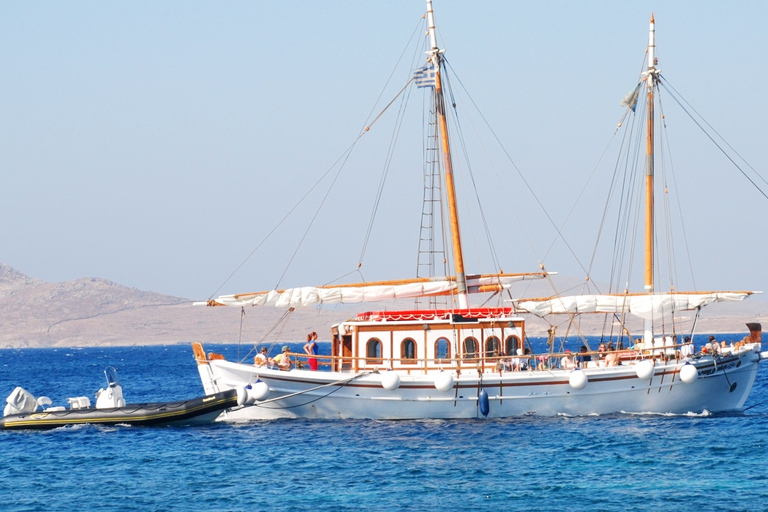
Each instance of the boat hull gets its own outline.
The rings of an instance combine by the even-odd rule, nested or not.
[[[237,390],[231,389],[188,400],[175,402],[130,404],[123,407],[102,409],[90,408],[37,412],[8,415],[0,419],[0,428],[8,430],[15,429],[48,429],[77,424],[126,425],[141,426],[192,425],[212,423],[225,409],[238,406]]]
[[[302,370],[280,371],[220,360],[209,361],[198,366],[204,386],[228,388],[263,381],[270,387],[268,396],[254,405],[221,414],[220,420],[239,421],[282,418],[358,419],[440,419],[484,417],[480,390],[488,394],[488,418],[500,418],[533,415],[599,415],[615,413],[655,413],[659,414],[716,413],[741,410],[756,379],[760,354],[751,350],[716,360],[709,358],[690,362],[697,368],[697,378],[688,384],[680,379],[681,362],[657,362],[650,377],[641,378],[638,364],[577,370],[586,374],[587,383],[581,390],[571,384],[572,370],[553,370],[453,375],[453,387],[441,392],[435,387],[436,373],[417,375],[399,374],[399,386],[391,391],[384,388],[384,376],[390,372],[374,373],[315,372]]]

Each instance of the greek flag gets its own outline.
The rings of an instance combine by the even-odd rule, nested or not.
[[[436,87],[436,71],[434,66],[431,62],[425,66],[416,70],[413,75],[414,80],[418,88],[429,87]]]

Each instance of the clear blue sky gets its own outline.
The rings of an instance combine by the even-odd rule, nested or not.
[[[100,276],[131,287],[195,299],[208,298],[355,138],[425,10],[422,0],[379,2],[0,2],[0,262],[48,282]],[[768,4],[761,1],[705,2],[434,1],[441,44],[454,71],[555,220],[564,219],[585,179],[596,165],[621,116],[620,99],[635,85],[645,49],[649,16],[656,13],[659,66],[672,85],[765,177],[768,158],[765,87],[768,82]],[[765,220],[768,203],[717,153],[698,150],[705,142],[669,101],[667,121],[674,133],[689,132],[672,151],[677,173],[694,177],[686,205],[689,245],[700,289],[767,289]],[[382,165],[381,147],[367,141],[376,135],[387,144],[392,131],[375,129],[362,140],[340,180],[281,286],[322,284],[355,268]],[[384,198],[401,201],[395,208],[383,208],[376,225],[385,235],[383,242],[372,242],[363,266],[366,279],[413,277],[421,191],[420,162],[407,169],[396,159]],[[507,207],[490,212],[506,231],[496,244],[505,271],[534,271],[555,235],[538,210],[520,197],[525,234]],[[305,218],[275,236],[218,293],[255,291],[274,287],[320,197],[299,207]],[[602,199],[594,196],[570,225],[570,241],[581,258],[588,260]],[[547,255],[546,266],[565,275],[582,276],[568,253],[558,248]],[[407,192],[398,188],[406,171],[415,179]],[[386,98],[408,77],[402,72],[394,77]],[[462,229],[480,228],[466,220]]]

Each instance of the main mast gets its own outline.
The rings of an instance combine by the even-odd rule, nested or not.
[[[654,193],[654,94],[660,71],[656,68],[655,45],[655,23],[653,13],[650,21],[648,55],[648,66],[647,71],[643,73],[646,82],[647,98],[647,132],[645,194],[646,198],[645,217],[645,291],[651,295],[654,291]],[[649,342],[653,339],[652,319],[646,319],[644,323],[644,342]]]
[[[427,8],[427,18],[431,49],[428,53],[428,58],[435,70],[435,105],[438,118],[439,132],[444,163],[444,169],[446,188],[446,196],[448,205],[452,244],[457,285],[457,295],[459,308],[468,308],[466,273],[465,273],[461,243],[457,205],[452,167],[452,163],[441,79],[441,69],[442,59],[441,52],[437,44],[434,19],[431,0],[426,0]]]

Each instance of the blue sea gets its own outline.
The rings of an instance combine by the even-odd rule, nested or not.
[[[501,420],[347,421],[282,420],[244,424],[154,428],[75,426],[46,431],[0,431],[0,511],[245,511],[280,510],[346,511],[373,510],[523,510],[527,511],[580,510],[696,510],[749,511],[768,510],[768,366],[764,364],[744,413],[702,416],[615,415],[594,417],[520,418]],[[103,368],[113,365],[119,372],[127,402],[168,401],[203,395],[190,345],[171,346],[0,350],[0,394],[8,394],[19,384],[37,396],[48,395],[56,405],[63,405],[68,397],[92,395],[105,384]],[[246,355],[249,349],[229,344],[205,347],[235,359]]]

